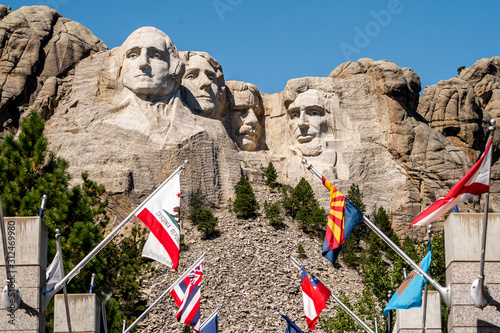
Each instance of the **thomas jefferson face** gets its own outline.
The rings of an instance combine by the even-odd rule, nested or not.
[[[243,91],[232,91],[236,101],[244,101],[244,104],[235,105],[232,117],[233,127],[235,131],[235,140],[238,146],[243,150],[253,151],[257,149],[258,144],[261,133],[261,126],[259,119],[262,111],[260,107],[258,98],[249,90]]]
[[[122,69],[123,85],[128,89],[138,95],[161,96],[165,96],[171,93],[174,88],[174,82],[169,76],[169,55],[165,37],[153,31],[143,31],[139,29],[127,38],[123,46],[125,49],[125,56]]]
[[[220,93],[217,83],[217,77],[214,69],[204,57],[196,55],[191,57],[186,65],[186,70],[182,80],[182,84],[181,88],[185,97],[185,102],[190,109],[206,117],[210,117],[216,109],[218,100]]]
[[[327,117],[325,117],[325,110],[323,100],[319,91],[314,89],[310,89],[303,93],[299,94],[295,101],[288,106],[289,124],[296,142],[300,145],[302,145],[316,142],[321,136],[321,134],[327,131]]]

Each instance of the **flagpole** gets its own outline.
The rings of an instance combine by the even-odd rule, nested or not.
[[[426,320],[427,304],[428,288],[428,284],[425,284],[424,291],[422,309],[422,317],[423,315],[422,322],[422,333],[425,333],[426,327]],[[429,224],[427,234],[428,232],[428,242],[432,241],[431,240],[432,232],[432,225],[430,225]],[[428,247],[430,247],[430,243],[429,242]]]
[[[67,291],[66,282],[63,286],[63,290],[65,306],[66,317],[67,319],[68,333],[72,333],[72,330],[70,316],[69,305]],[[61,253],[60,258],[60,266],[59,266],[62,271],[62,275],[64,278],[64,269],[60,239],[60,230],[56,228],[55,232],[56,244],[56,252]],[[41,212],[43,213],[42,209]]]
[[[130,326],[124,331],[124,333],[128,333],[129,332],[137,325],[139,321],[143,319],[162,298],[166,295],[192,271],[202,260],[204,257],[211,249],[209,248],[205,253],[200,256],[198,260],[193,263],[173,284],[148,307]]]
[[[392,310],[389,310],[387,317],[386,329],[386,333],[391,333],[392,315]],[[388,295],[388,303],[392,297],[392,292],[393,291],[389,290]]]
[[[397,253],[420,275],[424,278],[439,292],[445,303],[448,308],[450,308],[450,286],[443,287],[436,281],[431,277],[404,252],[372,222],[368,218],[364,213],[362,218],[365,223]],[[312,165],[308,164],[306,158],[301,161],[306,165],[307,169],[315,175],[322,181],[322,176]]]
[[[224,304],[220,304],[219,307],[217,307],[203,323],[203,324],[200,325],[200,333],[202,330],[210,321],[216,315],[223,305]]]
[[[41,218],[43,218],[43,215],[46,203],[47,197],[47,196],[45,193],[42,197],[42,201],[38,216]]]
[[[332,293],[331,294],[331,295],[338,304],[359,324],[367,331],[371,333],[375,332],[367,326],[359,317],[355,314],[342,302]],[[293,264],[300,270],[301,270],[302,266],[299,261],[290,254],[285,251],[284,251],[289,257]]]
[[[78,274],[82,268],[100,252],[116,235],[134,216],[136,212],[140,210],[148,201],[152,197],[161,189],[167,184],[170,179],[174,177],[177,173],[184,169],[185,165],[190,162],[186,159],[183,164],[176,169],[158,188],[152,193],[131,213],[114,229],[110,233],[105,239],[104,239],[83,259],[57,284],[51,292],[42,292],[42,312],[44,312],[49,302],[53,295],[59,291],[65,283],[69,282],[72,278]]]
[[[491,174],[491,166],[492,160],[490,157],[490,164],[488,170],[488,190],[485,194],[484,210],[483,217],[483,228],[482,233],[481,252],[479,272],[478,278],[472,283],[471,288],[471,297],[476,307],[480,308],[484,308],[488,304],[488,300],[490,296],[489,293],[488,287],[485,281],[484,270],[485,258],[486,242],[487,230],[488,218],[489,198]],[[493,117],[490,121],[491,126],[489,128],[490,131],[488,141],[493,138],[494,132],[496,128],[496,121]]]

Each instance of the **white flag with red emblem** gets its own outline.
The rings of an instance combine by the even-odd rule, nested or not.
[[[490,139],[485,150],[480,158],[459,182],[451,188],[449,192],[445,196],[440,198],[420,213],[410,225],[410,227],[414,225],[426,225],[436,220],[449,210],[466,200],[470,199],[471,197],[489,192],[491,161],[492,151],[491,147],[492,139]]]
[[[152,197],[143,206],[135,215],[149,228],[150,234],[143,249],[142,256],[150,258],[160,262],[176,270],[179,262],[180,230],[178,223],[180,210],[180,175],[179,173],[174,176]]]

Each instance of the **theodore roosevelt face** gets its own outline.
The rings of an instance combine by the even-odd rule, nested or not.
[[[262,111],[259,105],[259,100],[257,96],[249,90],[245,90],[243,91],[233,91],[234,99],[238,101],[244,101],[244,103],[236,104],[233,109],[233,127],[235,131],[235,140],[238,146],[243,150],[251,151],[256,150],[259,142],[262,127],[259,121]]]

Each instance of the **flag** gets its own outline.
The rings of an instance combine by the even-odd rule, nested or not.
[[[205,322],[204,321],[203,325],[200,330],[201,333],[218,333],[218,313],[216,313],[215,316],[214,316],[210,318]]]
[[[180,229],[178,223],[180,208],[180,175],[178,172],[168,183],[164,184],[162,188],[150,198],[135,215],[150,229],[150,234],[143,249],[142,256],[150,258],[160,262],[176,270],[178,266],[179,258],[180,236]]]
[[[408,309],[422,306],[422,291],[424,284],[428,282],[416,272],[413,270],[400,286],[396,292],[392,297],[383,311],[383,315],[386,316],[389,311],[395,309]],[[428,241],[428,250],[426,256],[422,260],[419,265],[427,274],[428,272],[431,261],[430,238]]]
[[[315,276],[310,273],[302,266],[301,268],[302,290],[305,314],[305,315],[309,329],[314,330],[318,319],[320,314],[323,309],[327,307],[326,303],[331,294],[330,290],[323,285]]]
[[[426,225],[434,221],[440,217],[446,212],[455,206],[472,197],[489,191],[491,160],[491,150],[492,138],[488,142],[486,149],[480,158],[459,182],[453,186],[445,196],[440,198],[420,213],[410,225],[410,227],[414,225]]]
[[[200,286],[202,278],[202,271],[203,261],[201,261],[191,272],[172,289],[170,293],[179,308],[176,318],[180,322],[190,326],[198,333],[200,330]]]
[[[280,313],[282,317],[286,320],[287,324],[287,328],[285,329],[285,333],[304,333],[291,319],[282,313]]]
[[[350,235],[354,228],[359,222],[363,215],[359,210],[342,195],[338,189],[327,181],[323,176],[322,181],[325,186],[330,192],[330,209],[325,237],[322,249],[322,255],[332,262],[332,264],[335,263],[337,257],[343,245]]]
[[[452,211],[454,212],[452,213],[458,213],[459,211],[459,210],[458,206],[454,206]]]
[[[61,281],[64,277],[64,271],[62,257],[62,253],[58,250],[54,258],[50,265],[46,269],[46,282],[45,291],[49,292],[53,290],[57,283]]]

